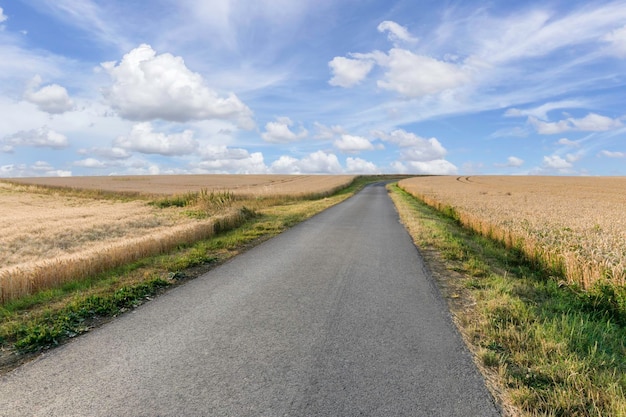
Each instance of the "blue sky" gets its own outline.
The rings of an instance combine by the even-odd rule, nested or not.
[[[241,173],[355,173],[563,175],[626,175],[626,1],[548,1],[288,0],[0,0],[0,177],[90,175]]]

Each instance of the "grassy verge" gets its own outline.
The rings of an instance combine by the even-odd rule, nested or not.
[[[231,230],[223,230],[210,238],[190,244],[182,244],[168,253],[147,257],[80,280],[68,282],[60,286],[17,299],[0,306],[0,371],[10,369],[33,354],[60,344],[158,295],[167,288],[198,276],[249,247],[278,234],[290,227],[349,197],[368,183],[383,180],[388,177],[359,177],[348,187],[326,197],[298,199],[289,198],[263,199],[245,202],[246,222]]]
[[[542,269],[525,258],[518,252],[507,250],[500,244],[462,228],[454,218],[433,209],[393,185],[390,190],[401,217],[427,261],[447,298],[455,320],[494,394],[508,415],[539,416],[626,416],[626,293],[626,289],[601,282],[586,292],[575,286],[566,286],[554,272]]]

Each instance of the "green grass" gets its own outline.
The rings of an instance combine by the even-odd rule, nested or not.
[[[75,281],[0,305],[0,365],[5,362],[15,363],[22,354],[36,352],[50,348],[89,330],[93,326],[135,307],[159,294],[168,287],[178,285],[204,272],[256,244],[278,234],[292,226],[347,198],[369,183],[389,179],[387,176],[359,177],[349,186],[330,196],[321,196],[316,199],[309,196],[303,199],[283,198],[270,201],[249,202],[255,207],[245,208],[247,221],[233,230],[220,229],[213,238],[193,243],[179,245],[177,249],[169,253],[142,259],[82,280]],[[230,204],[232,194],[200,193],[186,196],[187,201],[194,199],[205,199],[212,210],[217,206]],[[178,203],[165,202],[162,207],[169,207]]]
[[[439,262],[459,274],[444,274],[442,287],[461,330],[483,370],[497,385],[495,392],[502,392],[501,401],[510,403],[524,416],[626,416],[626,289],[604,282],[586,291],[574,286],[566,285],[553,269],[546,269],[524,258],[519,252],[507,250],[500,244],[460,227],[454,216],[454,208],[439,213],[393,185],[391,189],[397,206],[404,207],[403,218],[419,247],[440,254],[427,257],[432,264]]]

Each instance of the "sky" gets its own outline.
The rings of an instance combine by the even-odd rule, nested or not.
[[[359,0],[0,0],[0,177],[177,174],[393,174],[504,175],[626,175],[626,1],[543,0],[539,1]]]

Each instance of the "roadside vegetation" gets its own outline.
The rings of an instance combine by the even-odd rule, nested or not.
[[[384,176],[356,177],[348,186],[325,193],[303,194],[296,196],[267,195],[254,197],[238,196],[227,191],[214,192],[202,191],[176,196],[163,196],[142,202],[158,210],[168,210],[173,206],[184,216],[195,220],[191,225],[204,225],[198,228],[185,223],[155,234],[109,246],[110,253],[103,250],[101,257],[103,261],[97,268],[89,269],[94,262],[93,257],[80,264],[80,258],[70,258],[63,264],[50,265],[46,273],[39,274],[47,279],[61,268],[60,279],[16,297],[11,297],[0,304],[0,371],[9,369],[33,354],[57,345],[155,297],[169,287],[178,285],[196,277],[253,245],[257,244],[349,197],[368,183],[391,179]],[[74,279],[66,279],[73,268],[80,272]],[[63,195],[63,190],[55,189],[55,196]],[[74,197],[77,191],[68,189],[67,193]],[[107,192],[107,199],[116,199]]]
[[[515,247],[464,227],[454,207],[442,205],[437,210],[393,184],[389,188],[400,215],[430,267],[448,301],[453,317],[485,376],[489,386],[507,416],[626,416],[626,292],[626,288],[611,280],[596,280],[585,285],[568,280],[563,269],[536,259]]]

